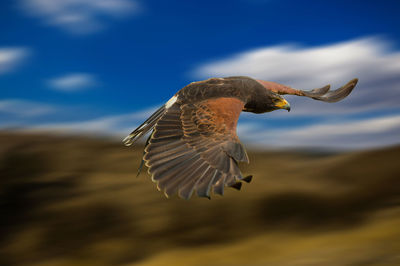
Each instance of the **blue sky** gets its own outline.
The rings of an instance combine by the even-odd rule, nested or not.
[[[328,84],[339,86],[356,77],[360,78],[359,85],[349,98],[338,104],[319,103],[311,100],[287,97],[292,105],[292,113],[277,112],[261,115],[244,114],[240,120],[239,137],[250,145],[269,147],[370,148],[400,143],[400,34],[399,1],[290,1],[286,0],[180,1],[97,0],[20,0],[0,2],[0,128],[20,128],[53,130],[83,133],[110,134],[122,137],[141,122],[155,108],[167,100],[178,90],[190,82],[216,76],[247,75],[257,78],[281,82],[300,89],[310,89]]]

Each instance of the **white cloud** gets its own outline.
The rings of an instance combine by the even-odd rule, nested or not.
[[[7,99],[5,100],[0,100],[0,114],[3,113],[9,114],[21,117],[32,117],[39,116],[51,113],[56,109],[50,105],[36,102],[27,100],[15,99]]]
[[[55,90],[68,92],[77,91],[83,89],[85,89],[98,85],[96,78],[92,75],[85,73],[73,73],[52,79],[47,82],[49,86],[50,87]]]
[[[136,1],[130,0],[21,0],[23,10],[29,15],[42,18],[45,24],[59,27],[69,32],[76,34],[85,34],[98,31],[106,27],[109,21],[109,20],[123,18],[139,11],[140,7]]]
[[[339,149],[363,149],[400,144],[400,114],[343,121],[334,121],[330,120],[305,126],[293,126],[289,125],[285,128],[266,125],[257,119],[261,115],[254,115],[255,119],[242,118],[238,125],[238,136],[248,148],[258,149],[271,148],[316,148]],[[30,122],[17,123],[0,124],[0,128],[13,127],[17,126],[35,131],[56,132],[64,134],[84,134],[106,136],[114,136],[121,139],[127,135],[153,113],[158,108],[155,107],[126,114],[107,116],[82,121],[62,122]],[[0,101],[0,112],[9,112],[20,116],[54,114],[59,108],[37,103],[18,100]]]
[[[360,82],[350,96],[341,102],[332,104],[316,101],[302,97],[288,96],[293,111],[289,113],[282,110],[260,115],[243,113],[238,126],[238,135],[244,143],[257,148],[269,147],[280,148],[311,148],[348,149],[371,148],[389,145],[400,144],[400,108],[399,104],[400,94],[400,53],[389,49],[388,42],[375,38],[366,38],[352,41],[318,47],[307,48],[282,46],[269,47],[248,52],[217,62],[206,64],[198,68],[195,72],[200,77],[213,76],[248,75],[256,78],[277,81],[303,89],[308,89],[321,86],[332,81],[338,86],[354,77],[360,77]],[[58,132],[110,135],[117,136],[121,139],[148,117],[157,108],[152,108],[127,114],[101,117],[84,121],[56,123],[45,122],[37,123],[25,123],[31,128],[39,130],[54,130]],[[71,81],[62,83],[70,89]],[[0,102],[0,113],[2,108]]]
[[[363,38],[345,42],[313,47],[304,47],[293,45],[284,45],[270,46],[243,52],[224,59],[203,64],[193,71],[194,75],[201,78],[217,76],[247,75],[259,79],[275,81],[300,89],[310,89],[323,86],[330,83],[335,87],[341,86],[353,77],[358,77],[360,81],[356,88],[348,98],[341,102],[333,104],[324,103],[300,97],[288,96],[292,105],[293,115],[313,116],[356,113],[386,109],[394,109],[399,108],[398,99],[400,99],[400,52],[391,50],[389,42],[379,38]]]
[[[250,148],[256,149],[273,148],[315,148],[338,149],[363,149],[400,144],[400,115],[389,115],[381,117],[369,118],[359,120],[339,122],[326,122],[318,124],[297,127],[279,128],[265,128],[262,124],[250,121],[250,122],[243,121],[238,124],[238,134],[243,143]],[[107,116],[89,120],[76,122],[52,123],[37,124],[29,127],[30,130],[47,131],[52,131],[67,134],[74,133],[96,135],[111,135],[122,139],[145,120],[156,108],[149,109],[122,115]]]
[[[371,148],[391,145],[400,144],[400,115],[389,115],[385,116],[356,120],[354,121],[328,122],[305,126],[282,129],[263,129],[246,123],[238,125],[240,133],[241,127],[245,127],[245,134],[241,138],[253,147],[274,147],[297,148],[313,147],[335,149],[348,149]]]
[[[27,48],[15,47],[10,47],[8,48],[0,48],[0,74],[10,71],[16,68],[22,61],[26,59],[29,54],[29,52]]]
[[[31,129],[40,130],[48,130],[66,133],[79,133],[101,135],[113,135],[117,136],[121,138],[128,134],[152,114],[157,108],[153,107],[155,108],[151,108],[134,112],[127,114],[108,116],[101,117],[93,119],[82,121],[73,122],[53,123],[47,123],[35,125],[30,127]]]

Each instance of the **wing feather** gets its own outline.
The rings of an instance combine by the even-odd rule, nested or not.
[[[179,187],[184,181],[185,180],[189,178],[194,178],[199,175],[201,175],[203,171],[207,168],[207,165],[205,161],[199,160],[189,168],[188,169],[188,173],[184,174],[177,175],[174,179],[173,182],[169,182],[166,186],[165,188],[165,192],[166,196],[170,197],[178,191]]]
[[[215,174],[217,170],[216,170],[210,166],[208,166],[208,167],[201,176],[195,179],[194,178],[180,188],[179,193],[180,196],[186,199],[190,198],[196,188],[196,190],[198,195],[202,197],[209,197],[209,193],[211,185],[210,181]],[[203,188],[198,185],[201,185],[205,188]]]
[[[221,172],[217,170],[213,168],[212,167],[213,171],[208,175],[203,177],[199,181],[195,186],[196,186],[197,195],[203,197],[209,197],[210,193],[210,190],[213,184],[213,180],[218,177],[218,176],[220,173]]]
[[[341,100],[347,97],[352,91],[358,82],[357,78],[350,81],[345,85],[335,90],[330,90],[330,85],[327,85],[321,88],[314,89],[310,91],[299,90],[277,83],[268,81],[256,80],[263,85],[263,86],[272,91],[279,94],[285,94],[301,96],[309,97],[313,99],[322,101],[327,102],[336,102]]]
[[[230,186],[242,178],[237,162],[242,161],[248,162],[248,157],[236,134],[236,124],[244,103],[236,98],[218,98],[189,104],[175,103],[168,109],[156,124],[148,145],[145,149],[144,159],[154,182],[156,182],[158,189],[163,190],[168,198],[177,192],[181,198],[189,199],[195,190],[200,197],[209,197],[211,189],[214,185],[214,193],[223,194],[224,186]]]
[[[217,181],[213,187],[215,195],[216,194],[223,195],[224,193],[224,186],[227,175],[226,174],[222,174]]]
[[[149,160],[150,158],[151,157],[164,151],[165,151],[178,147],[182,147],[180,146],[185,145],[185,142],[184,142],[180,140],[176,141],[172,141],[169,143],[162,145],[158,145],[146,146],[145,150],[145,154],[144,158],[145,160]]]

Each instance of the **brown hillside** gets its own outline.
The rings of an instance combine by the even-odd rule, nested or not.
[[[224,198],[216,195],[210,200],[194,197],[188,201],[175,198],[167,199],[155,187],[145,170],[137,179],[136,174],[142,152],[141,148],[126,148],[121,143],[80,137],[63,137],[51,135],[0,133],[0,202],[1,206],[0,233],[0,265],[236,265],[400,265],[400,146],[379,150],[338,154],[290,152],[249,152],[251,165],[242,165],[243,174],[254,174],[252,183],[243,185],[241,192],[227,188]]]

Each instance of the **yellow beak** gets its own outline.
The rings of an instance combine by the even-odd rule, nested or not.
[[[277,108],[281,109],[285,109],[289,111],[289,113],[291,108],[289,103],[284,99],[281,100],[283,101],[281,101],[275,105]]]

